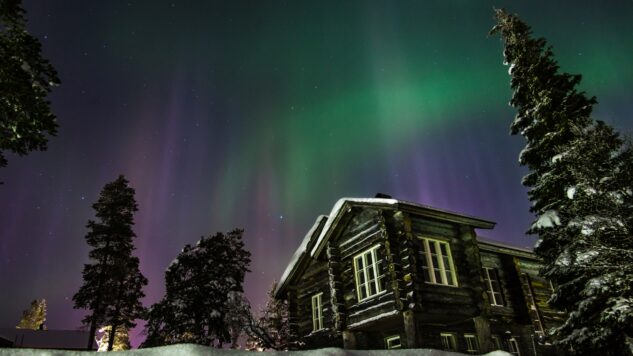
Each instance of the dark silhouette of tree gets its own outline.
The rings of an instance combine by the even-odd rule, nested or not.
[[[38,40],[29,34],[26,30],[25,12],[22,8],[19,0],[0,0],[0,99],[0,157],[0,167],[6,166],[7,162],[3,152],[7,151],[22,155],[34,150],[46,150],[48,140],[46,134],[55,136],[58,127],[55,118],[50,109],[50,103],[45,100],[52,87],[60,83],[56,71],[50,63],[41,56],[41,46]]]
[[[250,253],[245,250],[242,240],[243,230],[236,229],[228,233],[218,233],[213,236],[199,240],[195,246],[187,245],[167,269],[165,274],[166,294],[163,299],[151,307],[146,332],[147,338],[141,347],[147,347],[187,342],[210,346],[222,347],[223,344],[232,342],[231,329],[235,332],[235,325],[230,317],[232,305],[230,301],[243,292],[242,284],[250,262]]]
[[[576,90],[582,76],[560,72],[551,48],[543,38],[533,38],[531,28],[515,16],[498,9],[496,13],[497,24],[490,32],[500,34],[505,45],[504,54],[506,64],[510,65],[511,86],[514,92],[510,104],[518,110],[510,133],[525,136],[526,145],[519,158],[521,164],[529,167],[529,173],[523,178],[536,219],[527,233],[539,235],[535,252],[544,262],[542,275],[554,282],[555,290],[549,303],[557,309],[570,311],[563,325],[551,330],[557,344],[574,355],[626,355],[632,353],[633,319],[633,209],[633,153],[630,142],[624,140],[607,124],[591,119],[591,112],[596,99]]]
[[[133,238],[137,235],[132,231],[134,213],[138,210],[134,197],[134,189],[129,186],[127,180],[121,175],[115,181],[105,185],[97,202],[92,206],[96,212],[97,221],[90,220],[87,225],[89,231],[86,237],[87,244],[92,247],[89,256],[93,263],[84,265],[83,277],[84,283],[73,298],[75,308],[88,309],[92,312],[83,319],[83,323],[90,325],[88,347],[91,351],[98,325],[111,325],[109,340],[111,349],[115,330],[120,327],[130,328],[135,326],[134,320],[144,317],[144,309],[139,300],[144,296],[141,288],[147,284],[147,279],[139,272],[139,259],[131,255],[134,249]]]

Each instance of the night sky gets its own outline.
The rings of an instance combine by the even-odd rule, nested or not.
[[[497,221],[497,227],[481,235],[519,246],[530,246],[534,240],[523,234],[532,220],[525,190],[519,182],[526,171],[516,161],[524,139],[508,135],[514,112],[507,104],[511,95],[507,70],[502,64],[502,45],[498,37],[488,37],[495,5],[517,13],[551,43],[563,70],[583,75],[582,89],[599,98],[594,114],[629,135],[633,130],[633,1],[251,1],[199,2],[128,1],[29,1],[25,1],[30,32],[42,41],[44,54],[58,70],[62,83],[49,97],[60,126],[58,137],[51,138],[48,150],[23,157],[8,155],[9,165],[0,171],[0,323],[0,327],[14,327],[33,298],[48,299],[48,329],[76,329],[86,311],[72,309],[72,296],[81,284],[81,272],[88,255],[85,227],[103,185],[124,173],[135,189],[139,208],[136,218],[136,252],[147,279],[145,306],[163,297],[165,268],[185,244],[197,241],[201,236],[242,226],[253,261],[244,288],[255,309],[262,305],[271,282],[280,277],[291,256],[318,215],[329,213],[336,200],[344,196],[371,197],[380,192],[404,199]],[[137,329],[131,337],[138,343]]]

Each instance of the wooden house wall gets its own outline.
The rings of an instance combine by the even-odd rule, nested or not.
[[[446,322],[452,320],[461,320],[478,315],[481,310],[482,297],[479,292],[483,289],[478,272],[473,273],[478,264],[473,266],[473,251],[475,242],[474,238],[467,240],[463,238],[463,234],[458,225],[417,216],[411,216],[412,233],[415,237],[413,241],[417,252],[416,256],[418,260],[424,258],[422,254],[422,240],[418,237],[426,237],[448,242],[450,247],[457,278],[457,287],[431,284],[423,282],[422,264],[418,262],[416,278],[421,281],[420,301],[421,303],[419,317],[426,322]]]
[[[529,281],[522,275],[524,294],[533,293],[534,299],[544,329],[548,329],[560,325],[563,319],[564,313],[554,309],[549,306],[548,301],[552,293],[552,287],[549,281],[539,276],[539,270],[541,266],[538,262],[520,258],[515,258],[515,262],[516,268],[520,275],[525,274],[529,277]],[[527,282],[530,284],[531,290],[525,290]]]
[[[392,258],[384,218],[381,210],[368,208],[357,210],[336,242],[337,253],[340,260],[340,282],[344,303],[341,307],[341,311],[345,316],[344,327],[354,329],[354,328],[371,327],[362,323],[364,320],[395,311],[394,293],[391,286],[394,280],[389,268],[389,260]],[[380,245],[377,251],[380,264],[380,271],[382,278],[383,293],[359,302],[354,273],[354,256],[376,245]]]
[[[504,306],[490,305],[490,311],[492,315],[510,319],[514,318],[516,304],[520,304],[518,309],[522,311],[525,309],[522,295],[516,295],[519,290],[515,288],[512,288],[512,281],[517,281],[514,283],[518,283],[518,279],[511,274],[516,274],[512,265],[509,270],[505,265],[501,255],[492,252],[482,251],[480,252],[482,267],[491,268],[496,270],[502,294],[503,294]]]
[[[296,313],[298,318],[297,323],[297,328],[298,334],[303,336],[311,334],[313,331],[312,306],[312,296],[318,293],[323,293],[322,297],[323,315],[323,322],[326,329],[332,327],[332,317],[330,299],[330,295],[328,287],[328,274],[327,263],[323,261],[312,261],[297,284],[297,291],[296,296],[297,300],[296,307]]]
[[[521,279],[524,272],[528,275],[545,328],[560,320],[560,313],[550,309],[546,302],[550,295],[549,283],[538,277],[538,265],[536,261],[493,251],[481,251],[471,227],[388,209],[357,207],[337,226],[319,259],[311,261],[301,277],[291,286],[296,329],[306,343],[306,347],[342,346],[341,332],[347,330],[354,332],[359,348],[384,348],[384,336],[399,334],[404,345],[408,345],[404,329],[402,311],[410,309],[415,312],[416,345],[427,347],[441,348],[440,332],[455,332],[459,349],[465,350],[463,334],[476,332],[472,317],[486,315],[490,317],[490,333],[500,335],[510,330],[525,347],[532,331],[530,307],[526,301]],[[424,283],[422,267],[422,241],[419,237],[424,237],[449,242],[457,279],[457,287]],[[384,292],[359,302],[356,288],[353,258],[377,244]],[[481,271],[482,266],[496,269],[504,297],[505,307],[488,306]],[[312,333],[311,297],[317,293],[323,293],[322,300],[325,331]]]
[[[443,346],[441,340],[441,333],[450,333],[454,334],[457,348],[457,351],[464,352],[468,349],[464,338],[464,334],[473,334],[474,332],[472,323],[466,322],[450,325],[431,325],[420,323],[417,328],[418,337],[424,348],[430,348],[442,350]]]

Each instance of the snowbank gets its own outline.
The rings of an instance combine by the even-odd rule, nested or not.
[[[149,356],[156,355],[181,356],[199,355],[210,356],[228,355],[231,356],[255,356],[259,355],[268,356],[284,355],[287,356],[456,356],[465,354],[429,349],[376,350],[346,350],[335,348],[328,348],[315,350],[286,352],[269,352],[261,353],[238,350],[217,349],[198,345],[188,344],[181,344],[162,347],[108,353],[102,355],[113,355]],[[85,351],[74,351],[31,349],[0,349],[0,355],[31,356],[56,356],[60,355],[73,356],[78,356],[97,355],[93,352]],[[512,356],[508,353],[503,351],[496,351],[486,354],[486,356]]]

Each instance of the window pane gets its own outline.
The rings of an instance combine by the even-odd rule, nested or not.
[[[446,278],[448,285],[454,285],[453,276],[450,270],[447,270],[446,273]]]
[[[371,266],[374,262],[373,260],[373,256],[371,252],[372,251],[368,251],[368,252],[364,254],[365,260],[367,266]]]
[[[441,271],[438,269],[434,269],[435,283],[442,283]]]
[[[431,239],[423,238],[421,245],[423,250],[420,257],[420,262],[422,266],[422,273],[426,282],[431,283],[453,286],[457,285],[455,277],[456,277],[450,256],[450,245],[446,242]]]
[[[369,265],[367,269],[367,272],[368,282],[375,280],[376,276],[375,277],[374,267],[373,265]]]
[[[363,271],[359,271],[357,274],[357,278],[358,278],[359,285],[363,285],[365,282],[364,274]]]
[[[445,243],[440,243],[441,253],[444,256],[448,256],[447,248],[447,244]]]
[[[432,254],[431,257],[431,263],[434,268],[437,268],[439,265],[437,258],[437,256]]]

